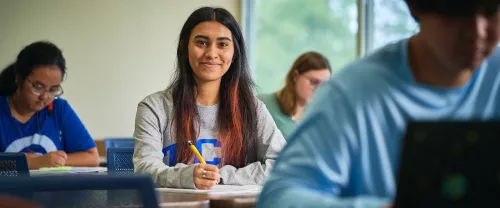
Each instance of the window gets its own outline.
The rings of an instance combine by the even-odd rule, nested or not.
[[[253,47],[252,59],[255,63],[253,70],[259,93],[273,92],[279,90],[284,84],[285,77],[296,58],[305,52],[313,50],[325,55],[329,60],[333,69],[337,69],[356,58],[357,8],[355,0],[312,0],[308,1],[300,0],[255,0],[253,29],[255,33],[250,47]]]
[[[410,14],[407,6],[404,0],[371,0],[368,2],[373,3],[373,12],[368,12],[367,17],[371,19],[374,22],[368,21],[367,35],[371,40],[368,41],[367,51],[370,52],[378,48],[387,44],[410,36],[418,31],[418,24],[413,19]],[[371,25],[373,25],[373,30],[369,30]],[[369,5],[368,9],[370,9]]]
[[[257,93],[268,93],[277,91],[283,87],[285,77],[296,58],[306,51],[316,51],[327,57],[334,73],[357,58],[363,52],[370,52],[390,42],[409,36],[417,31],[418,27],[411,17],[403,0],[269,0],[246,0],[244,4],[245,21],[244,25],[249,49],[250,63],[253,74],[258,87]],[[362,26],[362,37],[358,38],[358,24]],[[363,17],[361,25],[358,16]],[[358,9],[361,1],[363,9]],[[364,40],[361,46],[358,39]],[[363,11],[362,15],[358,15],[358,11]]]

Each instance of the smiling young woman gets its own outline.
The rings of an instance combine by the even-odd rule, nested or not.
[[[137,172],[151,174],[159,186],[164,187],[209,189],[219,182],[226,184],[259,184],[263,182],[275,158],[285,143],[283,136],[277,128],[265,106],[253,94],[254,84],[249,73],[244,42],[241,31],[234,17],[226,9],[205,7],[193,12],[185,23],[180,33],[177,51],[177,63],[175,79],[167,89],[150,95],[138,104],[134,136],[135,140],[134,166]],[[193,141],[207,164],[199,164],[188,145],[188,141]]]

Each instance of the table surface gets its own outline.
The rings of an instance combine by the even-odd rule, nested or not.
[[[210,200],[201,200],[197,201],[188,201],[170,202],[160,202],[159,207],[162,208],[210,208]]]
[[[226,196],[222,195],[220,196],[216,195],[196,194],[176,193],[157,191],[157,196],[159,204],[159,207],[166,208],[176,207],[185,208],[220,208],[241,207],[245,208],[248,207],[254,207],[257,200],[258,194],[246,194]],[[86,173],[70,174],[73,175],[84,175],[88,174],[93,175],[106,175],[108,172],[100,172],[98,173]],[[47,175],[58,175],[62,173],[53,172],[53,173]]]
[[[200,194],[173,193],[170,192],[158,192],[158,200],[160,203],[160,207],[175,207],[204,208],[211,208],[244,207],[254,207],[256,203],[258,195],[244,195],[222,196],[211,196]]]

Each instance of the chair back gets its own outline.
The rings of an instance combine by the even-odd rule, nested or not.
[[[134,147],[134,143],[135,143],[133,138],[107,138],[103,140],[105,141],[104,142],[105,147],[106,151],[109,147]]]
[[[134,148],[132,147],[111,147],[107,149],[107,158],[108,170],[108,174],[120,174],[125,175],[130,174],[134,174],[133,156]]]
[[[24,153],[0,153],[0,177],[4,177],[5,176],[9,177],[24,176],[29,176],[29,170],[26,157]]]

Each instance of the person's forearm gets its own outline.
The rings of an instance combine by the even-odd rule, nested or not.
[[[42,166],[41,165],[36,158],[40,156],[30,153],[25,153],[26,159],[27,159],[28,167],[30,170],[34,169],[38,169]]]
[[[71,153],[67,154],[67,159],[65,165],[66,166],[79,166],[94,167],[99,166],[99,155],[96,148],[93,148],[87,151]]]
[[[267,174],[267,168],[270,168],[271,164],[273,160],[267,159],[265,165],[258,161],[253,163],[251,163],[244,167],[238,169],[230,165],[226,165],[220,169],[219,173],[225,185],[261,185],[265,181]]]

